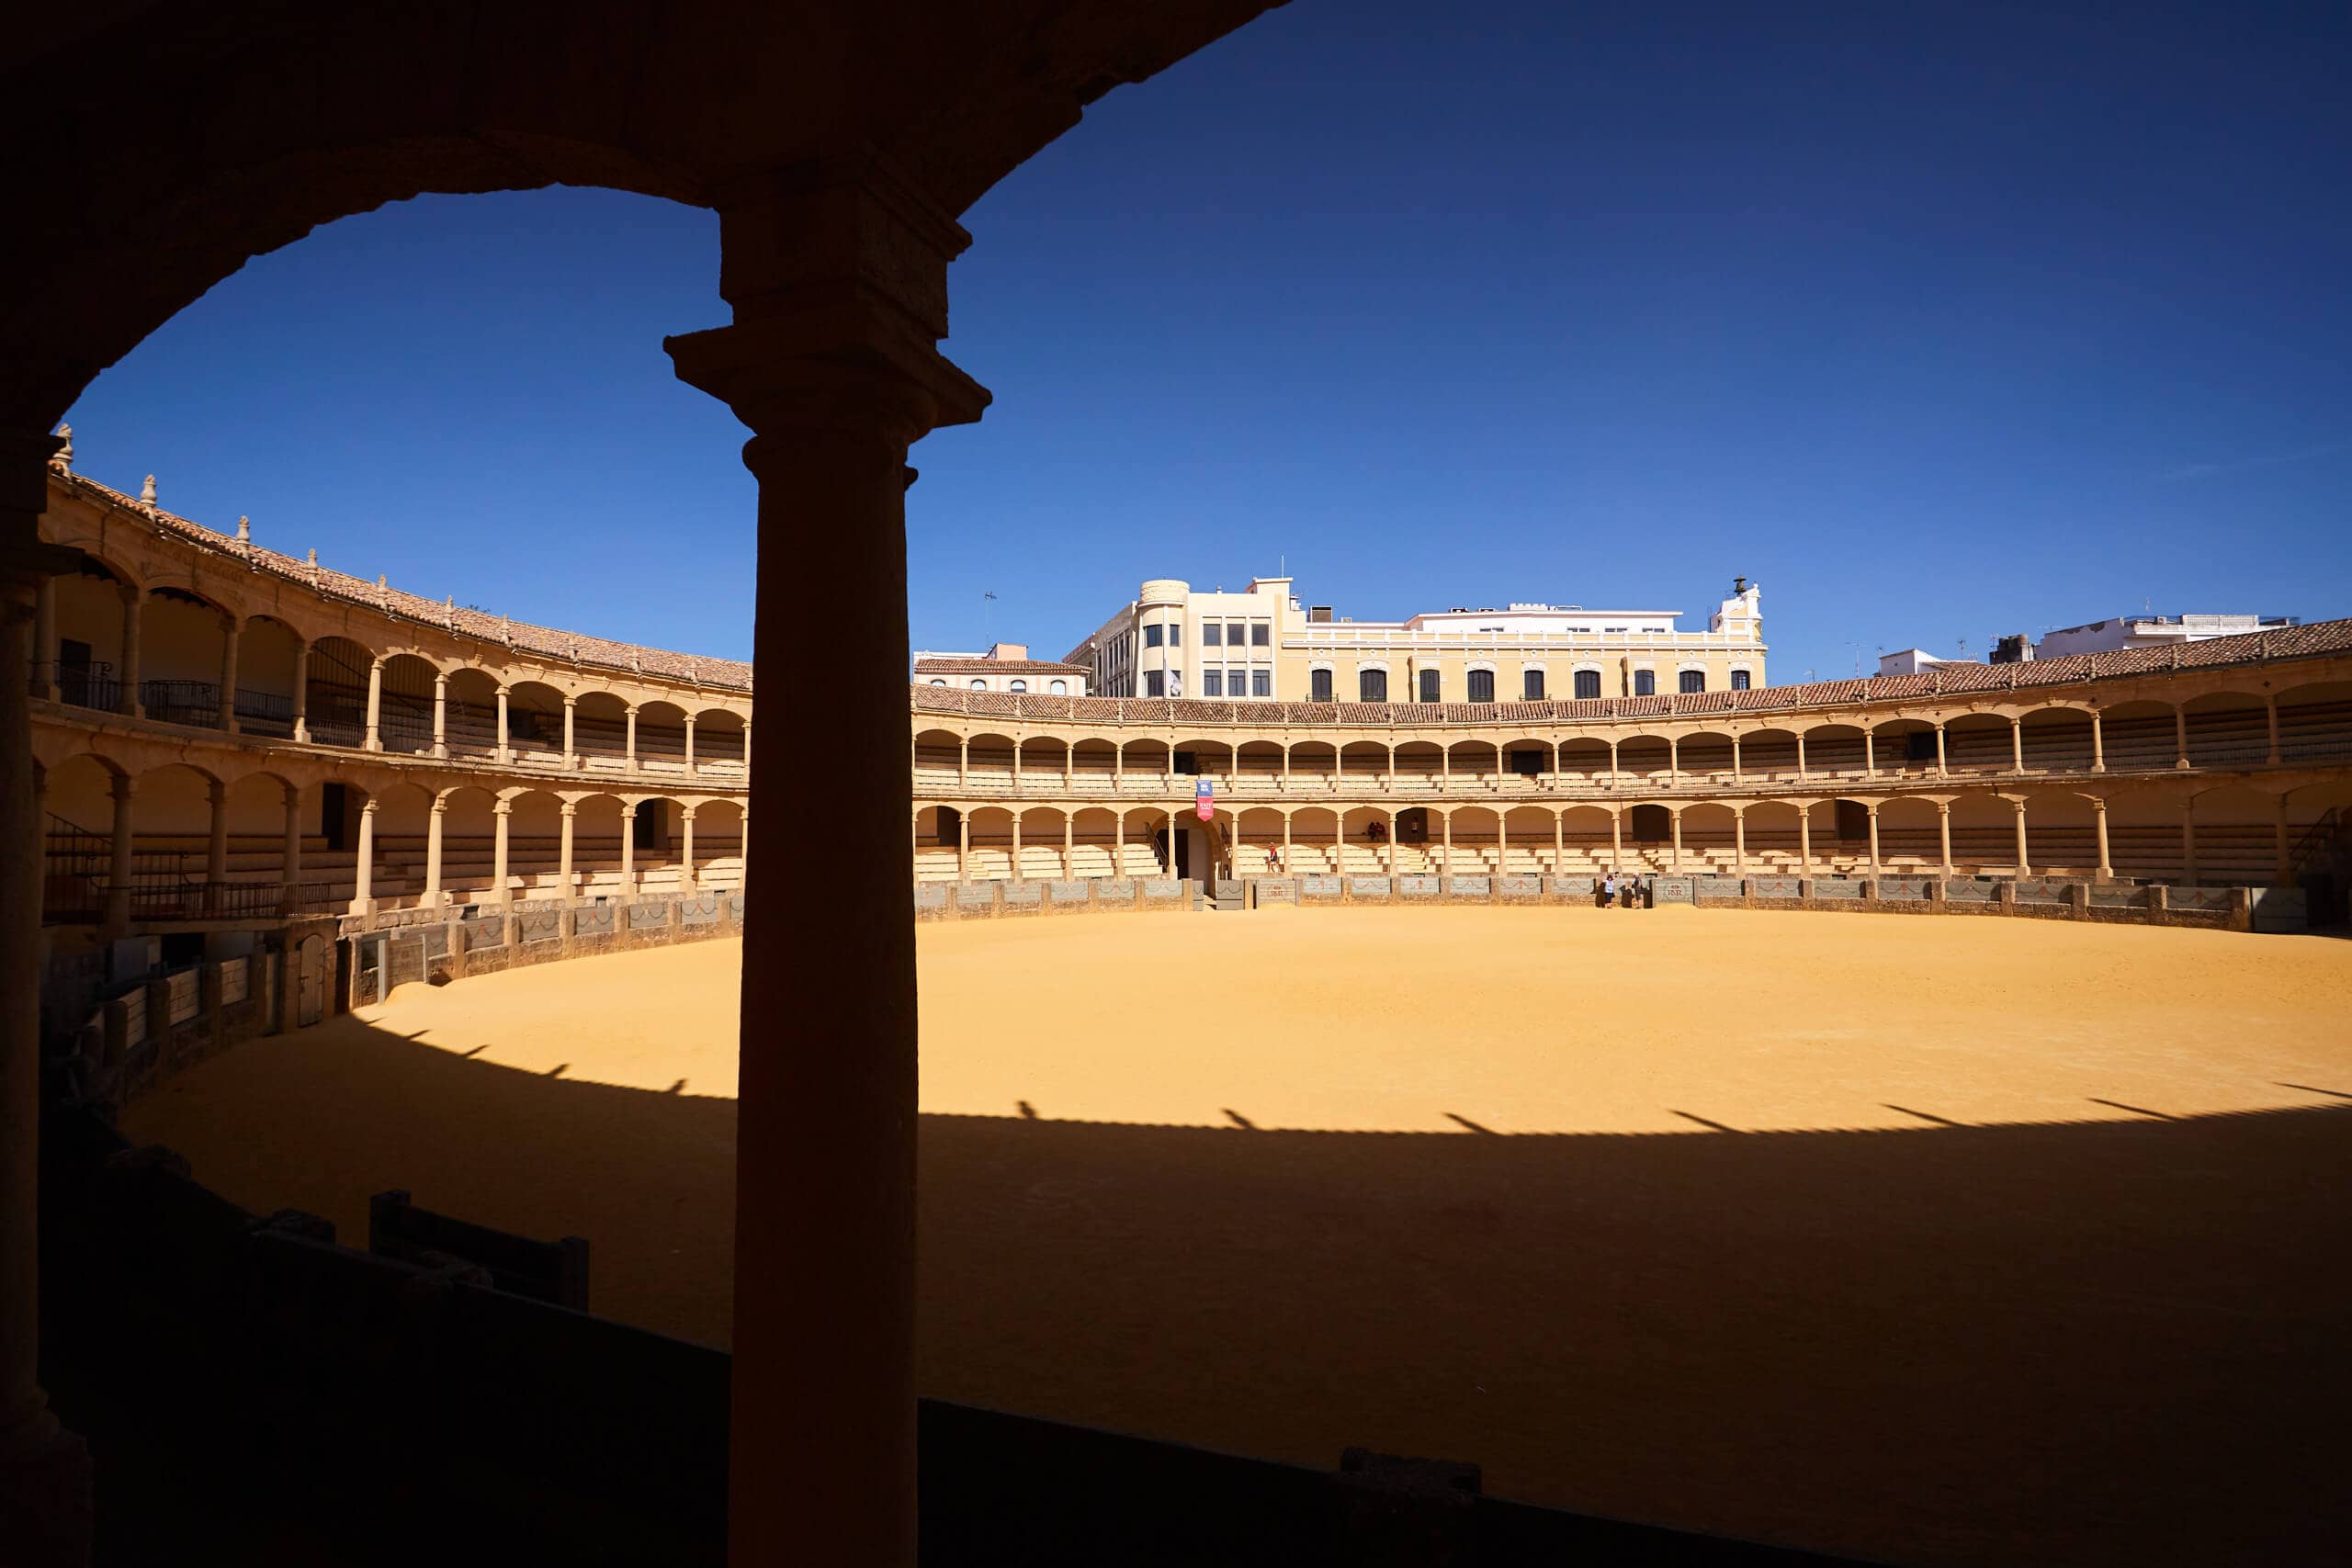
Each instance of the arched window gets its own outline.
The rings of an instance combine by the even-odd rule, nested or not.
[[[931,685],[937,687],[944,687],[947,683],[946,679],[935,677],[930,682]]]
[[[1062,679],[1054,679],[1049,685],[1049,691],[1051,694],[1067,694],[1067,682]]]
[[[969,688],[976,690],[987,690],[986,680],[979,678],[974,678],[969,682]]]
[[[1333,685],[1333,671],[1328,669],[1317,669],[1310,672],[1310,701],[1317,703],[1329,703],[1334,701]]]
[[[1467,677],[1467,700],[1473,704],[1491,704],[1495,699],[1494,672],[1485,670],[1471,670]]]
[[[1736,669],[1731,671],[1731,690],[1743,691],[1751,689],[1751,673],[1746,669]]]
[[[1600,694],[1600,672],[1593,670],[1580,670],[1574,673],[1574,696],[1578,699],[1598,699]]]
[[[1009,690],[1015,694],[1025,693],[1028,689],[1025,680],[1014,679],[1009,682]]]
[[[1705,689],[1705,676],[1702,671],[1686,670],[1679,672],[1679,689],[1681,694],[1703,693]]]
[[[1419,689],[1418,701],[1426,704],[1436,704],[1442,700],[1441,672],[1433,669],[1424,669],[1418,673]]]
[[[1543,670],[1528,670],[1523,671],[1522,682],[1522,701],[1540,701],[1545,698],[1545,675]]]
[[[1385,670],[1363,670],[1359,675],[1359,701],[1368,704],[1382,704],[1387,702],[1387,675]]]
[[[1634,696],[1650,696],[1656,694],[1656,680],[1655,671],[1648,670],[1639,670],[1634,672]]]

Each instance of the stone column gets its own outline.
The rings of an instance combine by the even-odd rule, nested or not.
[[[494,756],[501,764],[512,762],[509,719],[509,693],[506,685],[501,684],[496,688],[496,724],[494,746]]]
[[[58,679],[59,646],[56,619],[54,578],[40,573],[35,592],[31,681],[35,694],[53,703],[62,699]]]
[[[492,900],[501,903],[510,902],[512,897],[509,884],[510,824],[512,803],[509,799],[500,798],[493,802],[493,853]]]
[[[1565,811],[1555,811],[1555,858],[1552,868],[1553,875],[1565,875]]]
[[[684,772],[690,776],[698,773],[695,752],[695,714],[687,713],[684,718]]]
[[[2113,876],[2109,853],[2107,801],[2102,797],[2093,797],[2098,856],[2097,874],[2102,881]]]
[[[1947,879],[1953,874],[1951,830],[1951,803],[1938,802],[1941,873]]]
[[[1124,869],[1124,830],[1125,812],[1123,808],[1114,813],[1114,847],[1113,862],[1113,874],[1114,877],[1123,877],[1126,874]],[[963,859],[959,851],[958,868],[959,882],[963,879]]]
[[[576,698],[569,694],[563,696],[563,769],[567,772],[575,771],[578,766],[575,741]]]
[[[1804,735],[1803,730],[1794,731],[1797,771],[1797,778],[1803,779],[1808,776],[1804,750]]]
[[[308,639],[298,637],[293,682],[293,741],[306,745],[310,740],[307,720],[307,670],[311,646]]]
[[[2104,760],[2103,742],[2103,726],[2100,713],[2094,708],[2090,714],[2093,757],[2091,770],[2094,773],[2102,773],[2107,771]]]
[[[1875,761],[1874,728],[1867,725],[1862,728],[1865,750],[1865,778],[1877,778],[1877,770]]]
[[[1064,814],[1064,828],[1061,849],[1061,863],[1062,881],[1071,880],[1074,874],[1073,855],[1074,823],[1072,814],[1066,810]]]
[[[2280,751],[2279,725],[2277,696],[2272,695],[2266,698],[2266,711],[2267,741],[2267,764],[2277,765],[2281,761]]]
[[[2009,721],[2011,730],[2013,772],[2022,773],[2024,770],[2022,752],[2022,739],[2021,718],[2013,716]]]
[[[441,883],[444,827],[447,801],[436,797],[429,810],[426,854],[425,885],[420,906],[429,908],[439,907],[442,902]]]
[[[1799,877],[1810,877],[1812,874],[1810,852],[1810,803],[1804,803],[1799,806]]]
[[[1745,851],[1744,808],[1735,808],[1735,876],[1745,879],[1746,872]]]
[[[1668,783],[1670,786],[1679,784],[1680,778],[1679,764],[1679,738],[1669,736],[1669,771]]]
[[[2014,801],[2017,869],[2016,875],[2022,879],[2030,874],[2030,861],[2026,802],[2020,798]]]
[[[365,915],[370,912],[372,902],[372,882],[375,823],[379,802],[372,796],[362,806],[359,827],[355,877],[355,895],[350,912],[356,915]]]
[[[129,775],[114,775],[109,783],[113,801],[108,885],[103,935],[117,939],[126,934],[130,921],[133,857],[133,781]]]
[[[1498,856],[1496,870],[1498,875],[1506,874],[1508,852],[1507,811],[1498,809],[1497,813],[1498,824]]]
[[[40,1053],[40,1011],[44,857],[40,786],[32,760],[30,699],[40,599],[52,576],[76,569],[74,553],[41,542],[37,521],[47,505],[47,463],[63,438],[11,432],[0,437],[0,755],[7,760],[0,769],[0,1542],[26,1568],[61,1568],[89,1561],[92,1503],[88,1454],[80,1438],[61,1427],[40,1381],[38,1192]],[[45,693],[55,694],[53,608],[49,616]]]
[[[630,704],[626,710],[625,767],[633,773],[637,767],[637,747],[636,740],[638,707]]]
[[[222,622],[224,637],[220,684],[219,710],[221,729],[232,736],[240,732],[235,709],[235,697],[238,677],[241,623],[234,615],[223,615]]]
[[[122,611],[120,687],[118,695],[117,711],[128,716],[139,717],[143,711],[140,694],[143,596],[138,589],[129,584],[121,584],[119,589]]]
[[[1066,795],[1074,794],[1074,742],[1065,739],[1065,753],[1063,772],[1063,784]],[[1236,767],[1238,772],[1238,750]]]
[[[565,801],[560,804],[559,884],[560,896],[568,900],[576,893],[573,870],[574,853],[574,828],[576,814],[576,802]]]
[[[1935,725],[1936,746],[1936,775],[1940,778],[1949,776],[1946,734],[1945,725],[1940,720]]]
[[[1678,806],[1670,809],[1671,844],[1671,873],[1679,876],[1682,872],[1682,844],[1681,821],[1682,808]]]
[[[2188,750],[2185,705],[2176,705],[2177,770],[2187,770],[2192,766]]]
[[[1869,841],[1872,876],[1875,880],[1883,874],[1879,831],[1879,818],[1880,802],[1866,803]]]
[[[1623,807],[1612,805],[1611,808],[1612,842],[1611,868],[1612,872],[1622,871],[1623,850],[1622,837]],[[1612,763],[1614,749],[1612,742]]]
[[[1394,793],[1396,773],[1395,755],[1396,747],[1391,742],[1385,746],[1385,761],[1382,785],[1384,793]]]
[[[1441,775],[1440,787],[1442,791],[1450,788],[1451,773],[1450,761],[1451,753],[1451,742],[1441,743]]]
[[[722,399],[754,434],[743,455],[760,485],[758,575],[768,614],[756,622],[754,662],[781,671],[813,641],[839,660],[827,699],[831,770],[796,768],[783,725],[751,779],[762,809],[827,826],[795,845],[795,870],[831,893],[822,910],[777,904],[747,918],[737,1190],[729,1551],[735,1563],[801,1561],[899,1566],[914,1562],[914,1187],[917,1089],[912,867],[897,829],[913,797],[906,762],[906,452],[931,427],[976,421],[989,395],[936,352],[945,323],[945,265],[969,236],[870,156],[737,181],[718,194],[723,251],[721,291],[735,308],[736,324],[669,341],[681,378]],[[812,576],[832,591],[808,599]]]
[[[1731,737],[1732,751],[1733,776],[1735,784],[1741,782],[1743,775],[1740,745],[1740,736],[1736,733]]]
[[[215,910],[221,895],[220,885],[227,881],[228,839],[228,789],[224,784],[213,780],[209,786],[209,807],[205,898],[208,910]]]
[[[621,808],[620,863],[618,884],[619,896],[625,898],[634,897],[636,891],[634,859],[634,825],[637,810],[636,803],[624,803]]]
[[[968,861],[970,836],[970,822],[968,811],[958,814],[957,880],[959,884],[968,881]]]
[[[1123,741],[1114,745],[1114,794],[1124,794],[1124,762],[1125,746]],[[963,782],[964,773],[959,762],[959,784]]]
[[[300,877],[302,846],[301,792],[298,785],[287,784],[284,788],[284,823],[281,853],[281,884],[285,891],[281,905],[281,914],[294,914]]]
[[[969,737],[960,737],[959,742],[958,777],[957,781],[959,792],[968,789]]]
[[[681,887],[683,892],[690,895],[698,891],[698,884],[694,839],[695,807],[681,805]]]
[[[380,655],[371,659],[365,719],[364,750],[380,752],[383,749],[380,737],[380,713],[382,675],[385,660]]]
[[[433,735],[432,754],[438,759],[447,759],[449,754],[447,739],[447,680],[446,675],[436,672],[434,683]]]
[[[1021,860],[1022,842],[1021,812],[1017,807],[1012,812],[1010,861],[1008,880],[1016,883],[1023,881]],[[1174,815],[1171,811],[1171,860],[1174,854],[1173,834],[1176,830],[1174,827]]]
[[[1613,738],[1608,741],[1610,755],[1610,782],[1612,789],[1618,786],[1620,778],[1619,770],[1618,741]]]
[[[1441,813],[1442,828],[1441,874],[1450,882],[1452,876],[1451,855],[1451,810]],[[1450,892],[1450,886],[1443,891]]]
[[[1014,746],[1012,769],[1012,790],[1014,795],[1020,795],[1023,773],[1023,758],[1026,741],[1017,735],[1013,739]]]
[[[1286,741],[1281,746],[1281,762],[1280,789],[1287,795],[1291,784],[1291,745]]]

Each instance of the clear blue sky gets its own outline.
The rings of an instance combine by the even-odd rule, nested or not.
[[[952,272],[954,357],[997,394],[985,422],[924,440],[910,506],[913,637],[927,648],[1023,639],[1057,656],[1155,575],[1234,588],[1285,558],[1304,597],[1364,618],[1518,598],[1704,613],[1738,571],[1761,581],[1775,682],[1844,671],[1882,645],[1982,655],[1989,637],[2143,608],[2352,615],[2352,11],[2330,6],[1879,3],[1417,4],[1298,0],[1148,84],[1120,89],[967,216],[977,243]],[[673,378],[661,336],[718,322],[715,218],[640,197],[571,190],[417,201],[338,223],[230,278],[103,378],[72,412],[82,469],[130,491],[153,470],[167,507],[353,571],[526,619],[715,655],[749,656],[752,493],[730,414]]]

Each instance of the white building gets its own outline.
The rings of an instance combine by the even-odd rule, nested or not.
[[[985,653],[920,651],[914,655],[913,676],[916,683],[1001,693],[1080,696],[1088,695],[1091,666],[1030,659],[1027,645],[995,643]]]
[[[2249,614],[2190,614],[2175,616],[2126,615],[2050,631],[2030,647],[2030,659],[2047,659],[2143,647],[2166,647],[2214,637],[2241,635],[2295,624],[2295,617],[2268,617]]]

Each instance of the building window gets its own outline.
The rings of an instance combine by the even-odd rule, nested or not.
[[[969,682],[969,689],[979,690],[988,690],[985,679],[976,678]]]
[[[1750,672],[1745,669],[1736,669],[1731,671],[1731,690],[1743,691],[1751,689],[1751,681]]]
[[[1529,670],[1522,672],[1522,701],[1540,701],[1545,698],[1545,674],[1542,670]]]
[[[1442,701],[1441,671],[1433,669],[1424,669],[1418,673],[1419,690],[1418,700],[1424,704],[1436,704]]]
[[[1384,670],[1365,670],[1359,672],[1359,702],[1370,704],[1385,704],[1387,700],[1387,672]]]
[[[1202,694],[1205,697],[1215,697],[1223,695],[1222,673],[1218,669],[1212,667],[1204,670],[1202,677]]]
[[[1467,675],[1467,698],[1471,704],[1491,704],[1495,699],[1495,686],[1493,671],[1473,670]]]
[[[1162,640],[1162,627],[1159,623],[1148,624],[1144,628],[1144,647],[1154,648],[1161,646]]]
[[[1221,628],[1219,623],[1212,621],[1204,623],[1203,635],[1203,643],[1204,647],[1216,647],[1221,645]]]
[[[1145,671],[1146,696],[1157,698],[1165,695],[1163,672],[1157,671]]]
[[[1686,670],[1679,672],[1679,689],[1681,694],[1693,694],[1703,693],[1705,689],[1705,676],[1702,671]]]
[[[1168,643],[1170,648],[1182,646],[1182,622],[1170,622],[1168,626]]]
[[[1055,679],[1050,682],[1049,689],[1050,694],[1067,694],[1068,688],[1066,681],[1061,679]]]
[[[1645,697],[1656,694],[1656,679],[1654,671],[1647,670],[1639,670],[1634,672],[1634,695]]]
[[[1239,697],[1246,694],[1248,686],[1248,673],[1244,669],[1236,668],[1227,670],[1227,690],[1229,696]]]
[[[938,678],[934,677],[930,682],[931,685],[937,687],[944,687],[948,683],[944,678]]]
[[[1251,694],[1253,697],[1264,698],[1272,696],[1272,682],[1271,671],[1264,670],[1256,670],[1251,672]]]
[[[1252,623],[1250,630],[1250,639],[1252,647],[1264,648],[1271,646],[1271,624],[1264,622]]]
[[[1575,672],[1573,688],[1577,699],[1598,699],[1600,694],[1600,672],[1593,670],[1581,670]]]
[[[1026,693],[1028,688],[1025,680],[1014,679],[1009,682],[1009,691],[1017,694]]]
[[[1310,671],[1310,701],[1317,703],[1331,703],[1334,699],[1334,689],[1333,671],[1328,669],[1319,669]]]
[[[1226,629],[1227,637],[1227,645],[1238,648],[1244,645],[1246,631],[1244,623],[1227,623]]]

